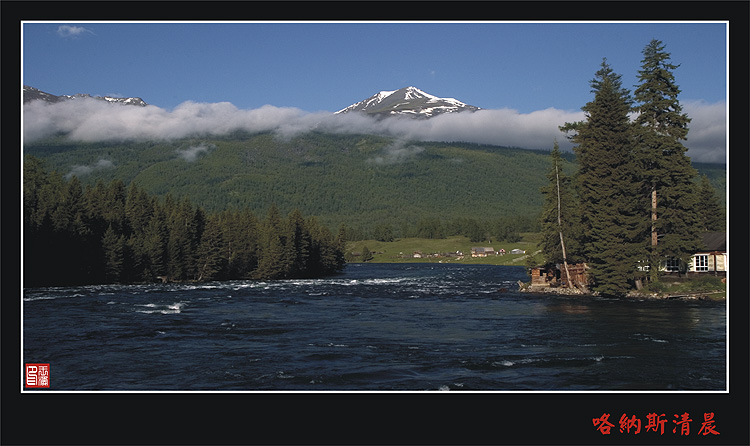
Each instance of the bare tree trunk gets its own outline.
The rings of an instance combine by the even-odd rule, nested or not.
[[[651,283],[652,282],[656,281],[658,270],[658,266],[656,256],[656,248],[658,241],[658,236],[656,227],[657,217],[657,191],[655,185],[652,185],[651,198],[651,262],[649,274]]]
[[[658,241],[656,226],[657,216],[657,192],[655,188],[656,187],[652,187],[651,198],[652,205],[651,214],[651,218],[652,222],[651,227],[651,242],[652,248],[656,246]]]
[[[572,287],[573,285],[570,279],[570,275],[568,267],[566,255],[566,251],[563,237],[561,219],[561,203],[560,192],[559,175],[557,163],[555,165],[556,174],[557,194],[558,218],[558,226],[563,258],[564,269],[565,269],[568,287]]]

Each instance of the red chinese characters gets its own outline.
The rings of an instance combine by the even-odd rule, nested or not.
[[[636,434],[640,433],[641,429],[641,420],[634,415],[632,417],[628,418],[626,414],[623,414],[619,421],[620,425],[620,432],[628,431],[626,432],[631,434],[631,429],[633,429],[635,435]]]
[[[667,420],[661,418],[665,416],[664,414],[658,415],[655,413],[651,413],[647,415],[648,423],[645,428],[646,432],[652,429],[655,433],[658,429],[660,431],[660,435],[664,433],[664,426]]]
[[[653,434],[664,435],[665,431],[665,426],[668,420],[664,413],[660,414],[654,412],[646,414],[646,422],[643,432]],[[631,415],[624,413],[619,419],[619,432],[625,434],[637,435],[642,433],[642,420],[635,415]],[[680,414],[674,414],[673,422],[674,426],[672,433],[684,436],[689,436],[691,432],[690,425],[692,421],[688,412]],[[704,413],[704,419],[698,432],[699,435],[720,435],[716,427],[714,418],[715,414],[711,412],[709,413]],[[609,435],[612,431],[613,424],[609,422],[610,414],[605,412],[602,416],[592,419],[593,424],[602,435]]]
[[[673,430],[673,433],[676,433],[678,425],[680,428],[680,435],[689,435],[690,431],[690,422],[693,420],[689,418],[689,413],[684,413],[680,415],[674,414],[675,420],[672,421],[677,425]]]
[[[597,428],[603,435],[610,435],[611,427],[615,426],[613,424],[608,422],[610,414],[605,413],[601,417],[593,419],[593,423]]]
[[[714,413],[704,413],[704,421],[698,433],[704,436],[710,434],[717,435],[721,434],[715,430],[714,422],[713,417],[714,419]]]

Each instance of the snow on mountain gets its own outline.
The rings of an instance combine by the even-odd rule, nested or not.
[[[92,96],[88,94],[62,95],[59,96],[44,92],[33,87],[23,85],[23,102],[27,103],[34,100],[41,100],[50,103],[55,103],[67,100],[73,100],[83,98],[91,98],[117,104],[143,106],[149,105],[142,99],[137,97],[121,98],[106,96]]]
[[[390,91],[381,91],[370,97],[336,112],[338,114],[352,112],[359,112],[379,116],[387,116],[400,115],[424,119],[445,113],[453,113],[478,110],[481,108],[466,104],[453,98],[441,98],[427,93],[413,86],[409,86],[398,90]]]

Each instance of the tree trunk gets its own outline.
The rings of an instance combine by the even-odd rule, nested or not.
[[[655,188],[656,187],[652,187],[651,196],[651,202],[652,206],[651,213],[651,218],[652,222],[651,227],[651,242],[652,248],[657,246],[658,239],[657,234],[656,226],[657,216],[657,192]]]
[[[657,217],[657,193],[655,185],[652,185],[651,198],[651,261],[649,274],[651,282],[655,282],[658,275],[658,267],[656,247],[658,242],[658,236],[656,227]]]
[[[559,234],[561,245],[562,250],[563,262],[567,280],[567,286],[571,288],[574,284],[571,283],[569,270],[568,267],[566,255],[566,251],[563,237],[561,219],[561,203],[560,192],[559,175],[557,163],[555,165],[556,174],[557,194],[558,216],[558,222]]]

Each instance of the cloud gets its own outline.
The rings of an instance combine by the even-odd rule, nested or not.
[[[683,103],[684,112],[692,119],[689,128],[687,139],[684,144],[688,149],[687,155],[694,161],[700,162],[723,163],[727,162],[727,118],[726,103],[722,101],[712,104],[701,101]]]
[[[73,176],[82,177],[89,174],[97,170],[115,167],[112,161],[104,159],[100,159],[95,163],[91,165],[74,165],[71,169],[65,176],[66,179],[69,179]]]
[[[484,110],[440,115],[426,120],[417,120],[404,117],[377,119],[356,113],[336,114],[325,112],[309,113],[296,108],[267,106],[249,110],[239,109],[229,102],[209,103],[185,102],[170,110],[150,105],[145,107],[111,104],[90,97],[50,104],[38,100],[23,106],[23,134],[25,143],[53,135],[66,134],[69,139],[88,142],[130,140],[172,140],[189,137],[221,136],[236,131],[259,132],[274,131],[279,138],[289,138],[305,132],[316,131],[344,134],[380,134],[397,138],[401,141],[467,142],[534,149],[551,149],[556,138],[562,150],[570,150],[572,146],[558,127],[566,122],[584,120],[583,112],[561,110],[552,108],[526,113],[511,109]],[[685,144],[692,159],[699,162],[724,162],[726,155],[726,112],[724,103],[709,104],[702,102],[684,103],[685,112],[692,118],[688,139]],[[380,163],[410,154],[408,146],[394,146],[392,151],[384,154]],[[193,152],[187,150],[182,156],[187,160],[193,159]],[[202,152],[199,146],[193,149],[196,157]]]
[[[191,146],[186,149],[180,149],[176,150],[177,154],[187,162],[191,162],[195,161],[200,154],[206,153],[216,147],[213,145],[204,144],[200,144],[197,146]]]
[[[66,25],[62,25],[58,27],[57,32],[58,35],[64,38],[77,37],[85,33],[89,33],[94,34],[93,31],[83,27]]]
[[[400,163],[409,159],[424,151],[424,148],[416,145],[410,144],[403,140],[397,140],[383,149],[383,155],[372,158],[369,161],[379,165],[386,165]]]

